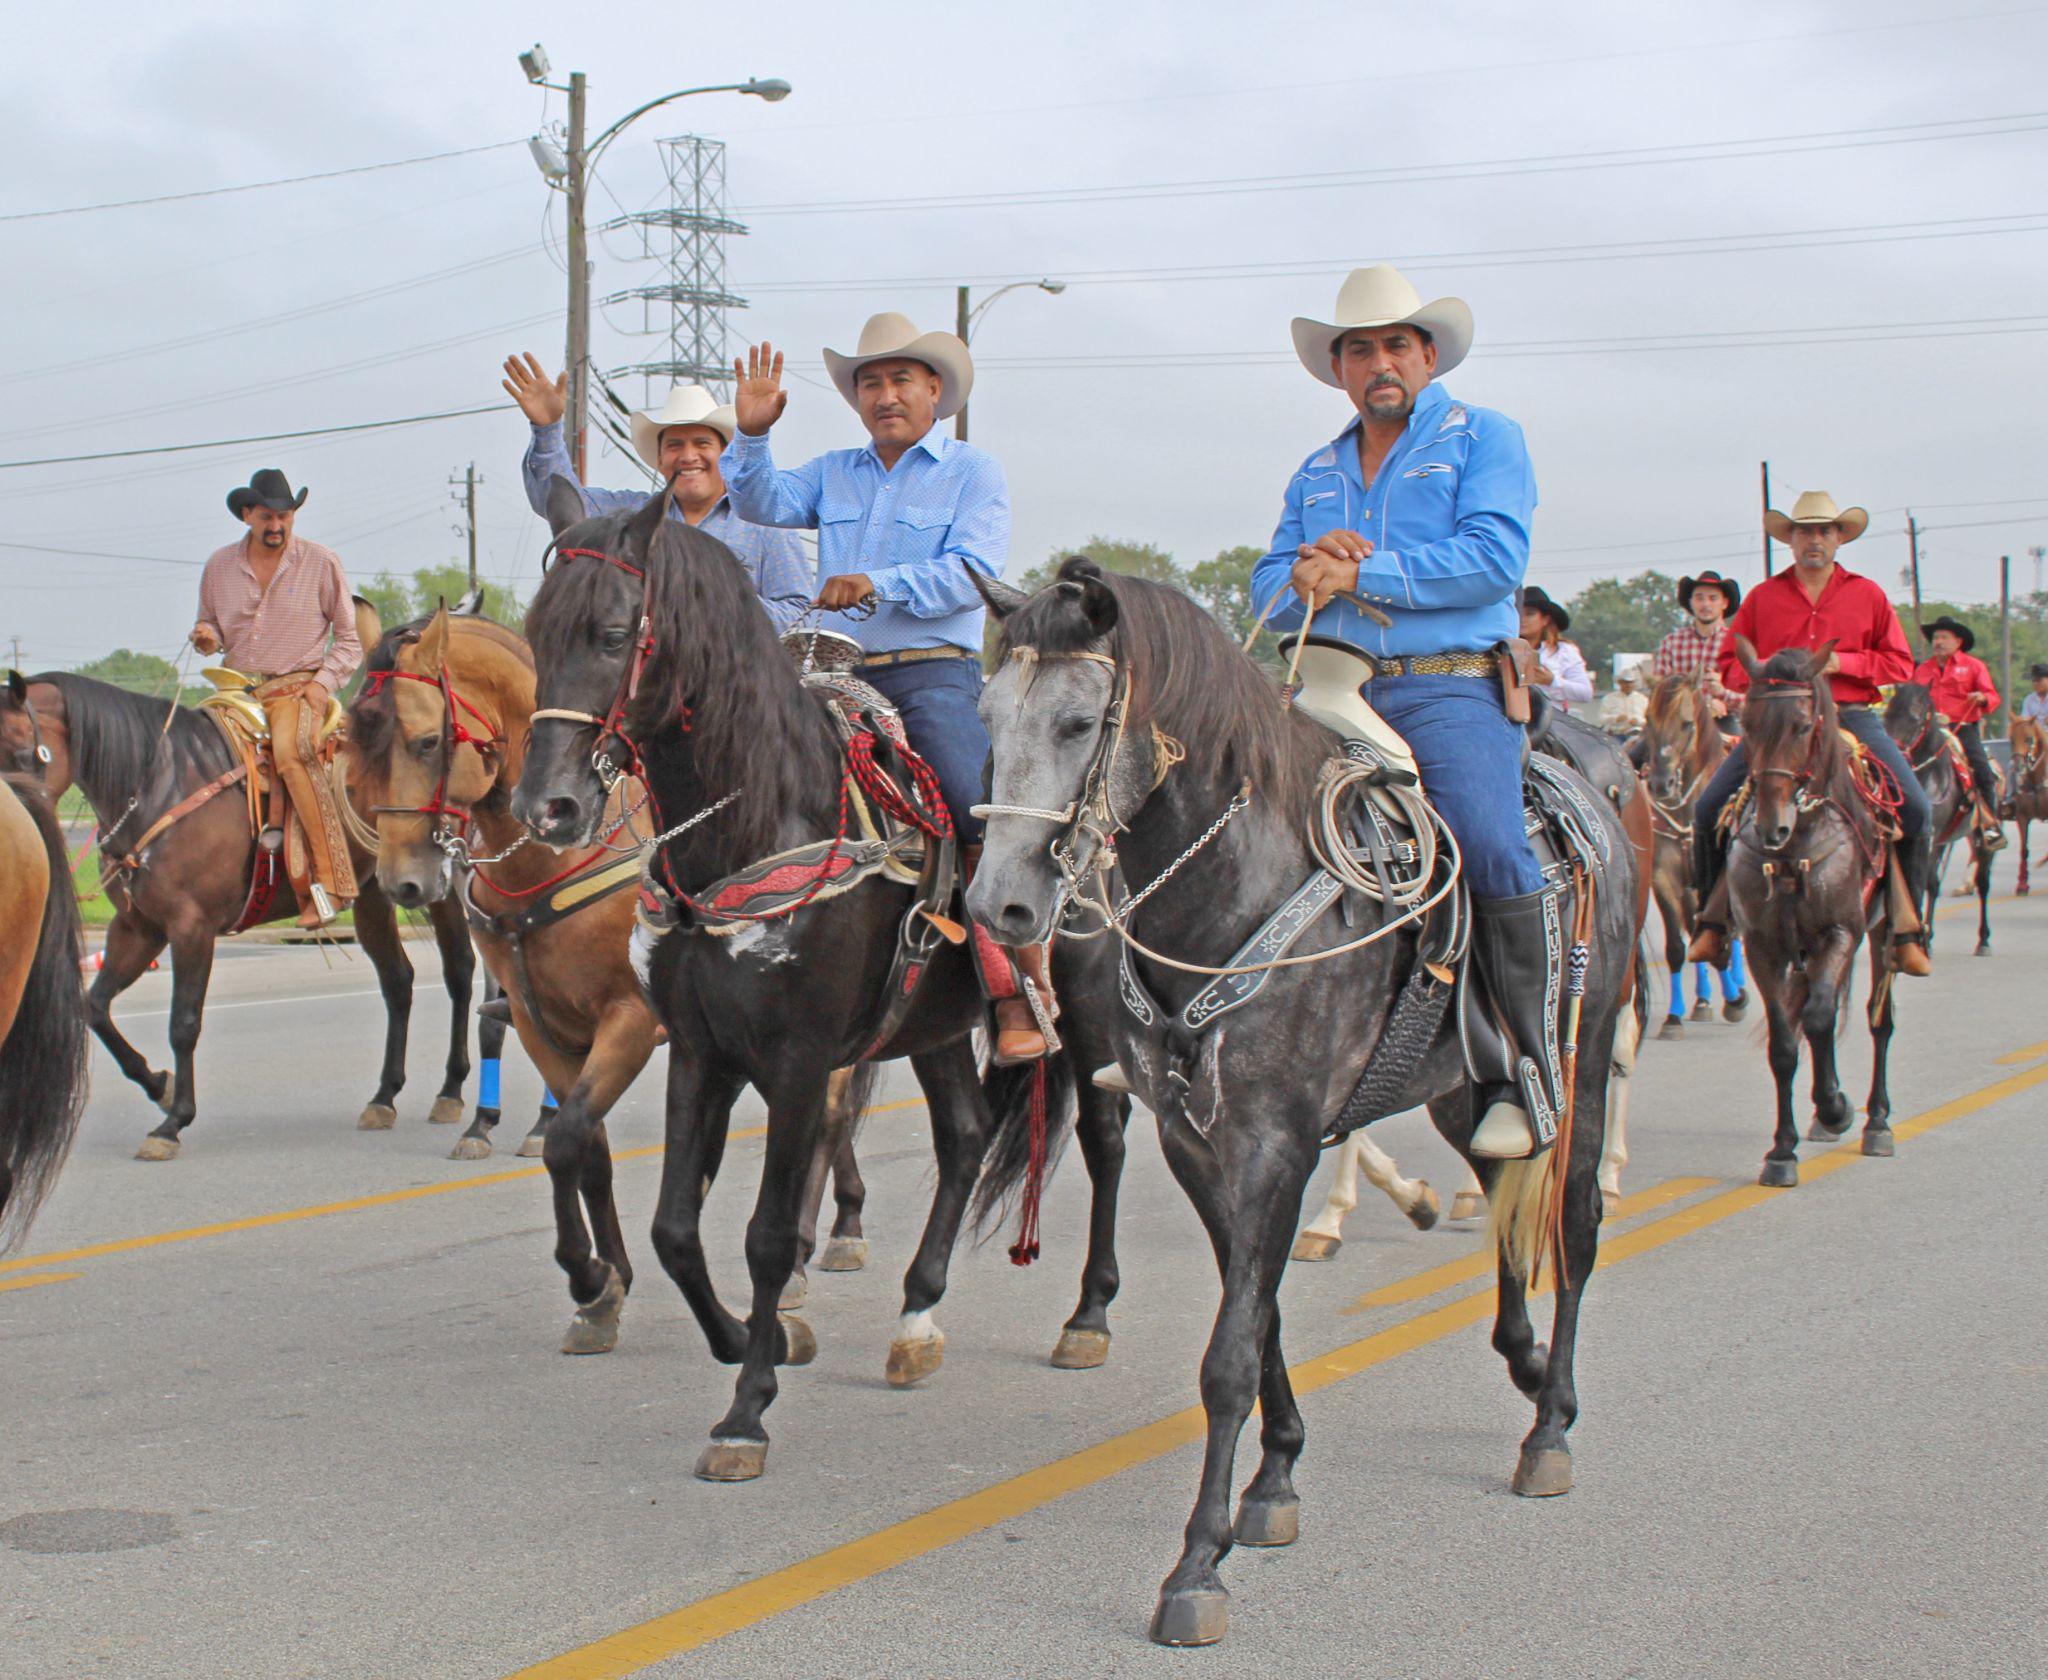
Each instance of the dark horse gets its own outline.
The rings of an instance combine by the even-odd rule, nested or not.
[[[0,1254],[5,1254],[25,1233],[68,1151],[82,1111],[87,1088],[88,1022],[79,972],[79,919],[64,841],[49,800],[31,775],[10,773],[0,780]]]
[[[1761,663],[1746,638],[1737,638],[1737,652],[1751,683],[1741,711],[1750,779],[1727,865],[1731,912],[1749,946],[1751,973],[1766,1004],[1770,1066],[1777,1085],[1777,1127],[1758,1182],[1784,1188],[1798,1184],[1793,1092],[1802,1032],[1812,1053],[1813,1140],[1838,1139],[1854,1120],[1853,1105],[1841,1087],[1836,1064],[1836,1037],[1849,1001],[1856,948],[1868,937],[1871,955],[1871,990],[1867,1016],[1873,1043],[1873,1068],[1862,1147],[1867,1156],[1894,1154],[1886,1068],[1894,1024],[1888,845],[1856,780],[1825,670],[1834,642],[1809,650],[1788,647]]]
[[[1967,845],[1979,910],[1977,956],[1991,953],[1991,933],[1988,917],[1992,855],[1982,847],[1981,834],[1974,821],[1976,797],[1967,787],[1957,764],[1958,749],[1934,707],[1930,688],[1911,681],[1897,685],[1883,715],[1886,728],[1904,752],[1932,807],[1928,832],[1933,838],[1933,859],[1925,903],[1916,907],[1925,923],[1930,948],[1934,937],[1937,900],[1951,852],[1959,840]],[[1987,797],[1995,802],[1995,789]]]
[[[906,1385],[938,1368],[944,1339],[931,1319],[990,1129],[990,1097],[1004,1114],[1028,1111],[1035,1072],[1027,1066],[978,1075],[970,1035],[985,1011],[965,950],[942,940],[909,1010],[886,1045],[873,1042],[910,888],[874,875],[852,889],[724,937],[705,932],[694,913],[635,954],[657,1013],[670,1035],[666,1146],[653,1244],[722,1362],[741,1365],[734,1401],[697,1466],[706,1479],[748,1480],[766,1466],[765,1418],[789,1344],[776,1308],[798,1257],[798,1213],[834,1070],[861,1060],[909,1057],[928,1105],[939,1166],[932,1208],[905,1281],[904,1312],[888,1360],[890,1381]],[[691,898],[754,861],[844,833],[849,766],[821,695],[805,686],[736,561],[718,541],[665,517],[659,493],[637,513],[587,520],[558,482],[550,513],[559,546],[525,621],[537,668],[537,709],[512,810],[544,842],[587,847],[601,820],[612,753],[637,752],[662,840],[654,866]],[[744,1323],[718,1300],[699,1233],[702,1204],[723,1157],[732,1105],[750,1082],[769,1108],[763,1176],[745,1244],[752,1300]],[[1121,1106],[1086,1087],[1092,1061],[1084,1030],[1069,1030],[1067,1052],[1047,1062],[1046,1114],[1064,1111],[1080,1085],[1091,1168],[1101,1166],[1083,1310],[1073,1322],[1107,1337],[1102,1311],[1114,1289],[1114,1181],[1122,1159]],[[1086,1029],[1088,989],[1063,968],[1058,979],[1070,1029]]]
[[[1233,1543],[1286,1544],[1297,1535],[1298,1501],[1290,1476],[1305,1439],[1282,1352],[1277,1295],[1305,1185],[1383,1036],[1407,1066],[1391,1089],[1372,1088],[1370,1111],[1382,1114],[1427,1101],[1435,1126],[1481,1175],[1494,1210],[1500,1294],[1493,1344],[1538,1410],[1513,1482],[1526,1495],[1565,1493],[1571,1483],[1566,1431],[1578,1412],[1571,1368],[1582,1289],[1594,1266],[1601,1202],[1596,1180],[1612,1047],[1639,924],[1635,862],[1599,792],[1567,769],[1555,769],[1606,856],[1592,882],[1583,995],[1568,1124],[1555,1147],[1530,1160],[1473,1159],[1468,1148],[1477,1117],[1453,1020],[1389,1032],[1397,995],[1442,983],[1419,978],[1416,927],[1364,891],[1345,892],[1342,912],[1313,921],[1292,947],[1306,964],[1268,969],[1263,990],[1178,1050],[1159,1048],[1134,1003],[1116,1012],[1118,1061],[1157,1116],[1166,1159],[1206,1226],[1223,1279],[1223,1299],[1201,1371],[1208,1449],[1182,1556],[1163,1587],[1151,1631],[1162,1643],[1202,1645],[1223,1637],[1228,1609],[1217,1566]],[[1087,890],[1110,845],[1143,907],[1130,909],[1130,969],[1146,990],[1145,1013],[1184,1024],[1187,1004],[1317,869],[1321,777],[1342,752],[1333,733],[1283,702],[1271,679],[1180,591],[1069,559],[1055,584],[1034,597],[982,586],[1003,624],[1002,663],[982,698],[993,741],[993,814],[969,912],[1007,944],[1041,938],[1067,896]],[[1228,1502],[1237,1441],[1255,1398],[1261,1407],[1263,1457],[1233,1526]],[[1545,1257],[1562,1270],[1549,1348],[1535,1340],[1526,1294]]]
[[[147,844],[140,864],[109,889],[117,908],[89,994],[92,1028],[126,1075],[163,1109],[165,1116],[137,1153],[144,1160],[171,1160],[197,1111],[194,1059],[217,938],[233,926],[246,901],[256,845],[243,788],[230,786],[166,828]],[[235,758],[219,726],[198,711],[66,672],[25,679],[12,672],[0,699],[0,749],[17,759],[41,753],[42,782],[53,798],[76,782],[98,817],[103,866],[145,836],[156,819],[231,770]],[[388,1018],[380,1082],[357,1123],[366,1129],[386,1129],[394,1122],[393,1101],[402,1086],[414,971],[400,940],[391,904],[369,878],[373,855],[351,843],[363,889],[355,907],[355,933],[377,972]],[[450,904],[430,911],[453,1011],[445,1079],[430,1116],[439,1123],[461,1120],[463,1084],[469,1070],[468,1018],[475,959],[459,907]],[[168,944],[174,961],[169,1030],[175,1073],[155,1072],[113,1023],[112,1002],[142,975]],[[280,892],[276,916],[296,913],[290,892]]]

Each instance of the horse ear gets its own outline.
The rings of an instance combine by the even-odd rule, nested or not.
[[[27,683],[21,672],[15,669],[9,669],[7,685],[9,696],[16,704],[25,706],[28,699]]]
[[[1816,678],[1821,675],[1837,646],[1838,638],[1834,638],[1812,650],[1811,674]]]
[[[450,616],[444,599],[420,635],[416,647],[416,662],[421,675],[437,678],[443,674],[449,631]]]
[[[989,610],[1000,623],[1030,599],[1027,593],[1007,584],[1000,579],[986,576],[971,562],[963,558],[961,562],[974,586]]]
[[[1082,584],[1080,602],[1084,614],[1098,637],[1107,637],[1118,622],[1118,607],[1116,597],[1099,576],[1090,576]]]
[[[1760,672],[1760,664],[1754,646],[1747,637],[1737,634],[1734,639],[1734,644],[1737,658],[1746,674],[1754,681],[1758,679]]]
[[[559,538],[569,529],[584,520],[587,515],[582,493],[574,483],[561,474],[554,474],[550,480],[545,508],[545,514],[554,537]]]
[[[654,494],[634,513],[622,532],[625,551],[642,560],[648,556],[667,510],[670,495],[669,486],[665,486]]]

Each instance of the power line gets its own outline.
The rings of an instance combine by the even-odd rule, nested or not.
[[[82,205],[0,214],[0,223],[16,223],[217,197],[385,171],[481,154],[527,144],[523,138],[438,153],[252,183]]]
[[[513,405],[500,401],[478,406],[374,421],[190,443],[0,462],[0,471],[46,466],[125,459],[356,433],[410,426],[505,411]]]

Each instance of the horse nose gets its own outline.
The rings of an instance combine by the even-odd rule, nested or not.
[[[515,811],[537,837],[547,842],[580,833],[584,819],[584,810],[581,800],[574,795],[562,794],[539,800],[521,800],[515,803]]]
[[[417,909],[425,902],[425,894],[422,884],[414,878],[406,877],[387,885],[387,894],[400,908]]]
[[[1792,824],[1781,821],[1770,827],[1766,836],[1766,844],[1772,849],[1780,849],[1790,841],[1792,834]]]
[[[1039,918],[1035,909],[1014,900],[1004,903],[989,924],[991,930],[1002,943],[1013,946],[1031,943]]]

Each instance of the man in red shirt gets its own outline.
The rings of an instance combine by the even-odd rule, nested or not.
[[[1982,741],[1978,723],[2002,702],[1987,666],[1973,655],[1974,630],[1946,614],[1930,623],[1919,626],[1932,645],[1932,657],[1919,663],[1912,679],[1929,687],[1936,711],[1947,720],[1963,748],[1973,774],[1986,850],[1996,850],[2006,842],[1997,813],[1998,781]]]
[[[1835,648],[1825,668],[1843,727],[1888,768],[1901,791],[1899,861],[1914,904],[1924,903],[1931,864],[1930,804],[1902,751],[1886,730],[1876,706],[1882,686],[1910,679],[1913,659],[1891,603],[1879,585],[1836,564],[1837,549],[1863,535],[1869,516],[1863,508],[1839,509],[1827,491],[1801,494],[1790,515],[1767,510],[1766,530],[1792,550],[1795,566],[1759,584],[1742,603],[1719,656],[1721,681],[1735,695],[1746,691],[1749,680],[1735,652],[1735,637],[1747,637],[1761,660],[1789,647],[1815,648],[1832,641]],[[1726,960],[1725,910],[1710,901],[1726,860],[1717,830],[1721,810],[1747,778],[1746,754],[1739,742],[1703,791],[1695,809],[1694,878],[1703,912],[1689,960],[1722,963]],[[1899,972],[1923,976],[1932,971],[1924,932],[1896,936],[1894,962]]]

